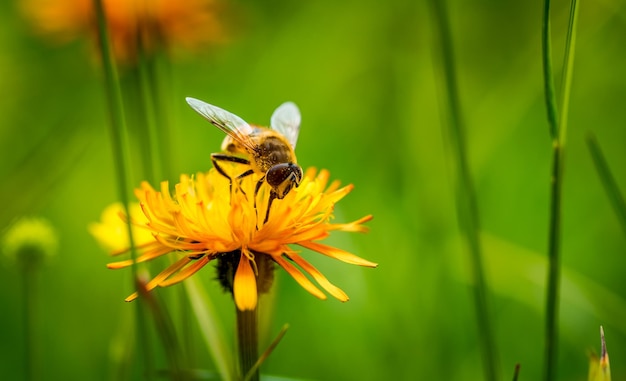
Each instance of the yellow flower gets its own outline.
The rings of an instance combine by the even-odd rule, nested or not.
[[[232,290],[237,307],[242,311],[256,308],[258,295],[257,282],[263,282],[258,276],[260,272],[259,263],[268,258],[282,267],[304,288],[318,298],[325,300],[326,296],[305,274],[309,275],[318,285],[340,301],[347,301],[348,297],[342,290],[334,285],[296,251],[294,244],[347,263],[370,267],[377,265],[340,249],[320,243],[332,231],[364,232],[368,229],[363,224],[371,219],[371,214],[351,223],[335,224],[330,222],[334,205],[354,188],[350,185],[340,188],[338,180],[328,185],[329,173],[325,171],[308,170],[298,188],[292,189],[284,199],[273,201],[268,219],[264,224],[270,191],[265,183],[255,197],[255,188],[260,176],[255,174],[242,178],[241,183],[230,186],[229,180],[213,169],[206,173],[198,173],[194,178],[183,174],[172,197],[167,181],[162,183],[160,191],[155,190],[145,181],[135,193],[149,222],[144,225],[154,236],[154,241],[137,247],[140,254],[136,262],[145,262],[171,252],[177,252],[180,258],[147,284],[148,291],[159,286],[168,286],[182,281],[198,271],[213,259],[234,256]],[[109,264],[109,268],[116,269],[132,265],[132,259]],[[131,301],[138,296],[134,293],[126,299]]]
[[[102,245],[104,249],[112,253],[122,253],[127,251],[129,246],[128,231],[128,227],[124,217],[124,209],[122,203],[116,202],[106,207],[102,213],[100,222],[92,223],[87,227],[92,236]],[[132,226],[134,244],[138,246],[144,245],[154,239],[152,235],[149,231]],[[147,222],[140,205],[136,202],[129,205],[129,209],[131,220],[141,223]]]
[[[210,43],[219,42],[224,39],[224,31],[217,14],[223,7],[215,0],[102,0],[108,25],[114,52],[117,59],[122,62],[131,62],[137,59],[139,37],[146,52],[153,52],[160,48],[179,46],[193,48]],[[24,13],[39,33],[61,41],[67,41],[87,36],[95,39],[97,33],[93,0],[22,0],[22,8]]]

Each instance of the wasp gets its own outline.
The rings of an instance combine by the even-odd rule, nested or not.
[[[264,223],[268,221],[270,208],[274,199],[283,199],[293,187],[298,187],[303,177],[303,170],[297,163],[295,152],[301,121],[301,115],[297,106],[292,102],[285,102],[276,109],[272,115],[269,128],[249,124],[236,115],[220,108],[194,98],[187,97],[186,101],[193,109],[215,126],[227,134],[221,146],[222,153],[214,153],[210,155],[214,168],[222,175],[229,179],[232,188],[233,178],[223,170],[219,162],[232,162],[246,165],[250,168],[235,177],[236,181],[255,173],[262,175],[255,188],[255,200],[261,186],[265,181],[270,187],[269,201]]]

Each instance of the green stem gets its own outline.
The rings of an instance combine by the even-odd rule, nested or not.
[[[544,81],[544,93],[551,138],[556,139],[558,135],[558,112],[556,104],[556,100],[552,60],[551,45],[550,34],[551,36],[550,11],[550,0],[544,0],[544,9],[542,29],[542,50]]]
[[[483,356],[483,364],[486,380],[496,380],[498,372],[496,344],[492,334],[487,301],[487,287],[485,279],[480,238],[480,227],[476,197],[468,163],[464,129],[455,70],[452,43],[444,0],[432,0],[436,30],[435,34],[439,39],[435,45],[441,47],[444,75],[444,89],[447,100],[451,144],[455,155],[455,162],[457,169],[457,211],[460,225],[468,245],[474,284],[473,290],[479,333],[479,339]]]
[[[129,155],[127,147],[126,135],[127,131],[121,92],[117,70],[114,62],[102,0],[92,0],[97,18],[98,30],[98,38],[105,80],[105,90],[109,107],[111,144],[113,151],[113,157],[117,181],[119,198],[124,207],[126,215],[130,216],[128,191],[130,174]],[[136,304],[137,312],[137,324],[140,346],[137,350],[144,355],[144,362],[145,372],[142,372],[148,381],[152,376],[152,361],[149,350],[148,335],[143,323],[145,319],[141,302]],[[129,217],[127,227],[127,231],[129,239],[131,258],[134,264],[137,256]],[[133,285],[137,278],[137,266],[133,264],[132,269]]]
[[[546,299],[545,356],[544,381],[556,380],[558,357],[558,327],[560,298],[561,258],[561,245],[562,193],[567,125],[567,119],[571,86],[577,17],[577,0],[572,0],[571,5],[563,68],[563,91],[561,101],[561,119],[557,119],[557,109],[554,91],[554,82],[550,46],[550,0],[545,0],[543,20],[543,45],[544,83],[547,111],[553,147],[550,204],[547,283]]]
[[[138,87],[139,101],[141,105],[140,118],[142,125],[140,129],[144,134],[143,140],[148,143],[143,160],[146,165],[148,182],[163,181],[162,158],[162,151],[160,145],[160,141],[155,119],[155,111],[154,95],[152,91],[155,86],[150,81],[157,79],[149,75],[149,62],[154,58],[143,49],[142,38],[138,37]],[[145,33],[141,25],[139,28],[140,34]]]
[[[168,105],[163,98],[163,82],[159,74],[158,63],[162,64],[161,66],[167,67],[168,59],[160,59],[155,55],[151,55],[149,59],[145,63],[145,68],[150,95],[151,105],[154,115],[154,125],[155,131],[154,136],[155,142],[155,146],[159,148],[159,171],[164,178],[170,178],[172,174],[171,164],[173,161],[171,138],[168,110]]]
[[[159,102],[159,94],[158,77],[155,67],[156,56],[145,50],[143,36],[149,32],[146,25],[139,25],[137,42],[138,50],[138,57],[136,89],[140,106],[138,112],[141,125],[142,141],[147,142],[142,159],[146,175],[149,182],[154,184],[164,180],[169,170],[165,170],[164,164],[170,161],[168,145],[168,139],[162,138],[165,134],[165,113]],[[173,294],[168,304],[172,306],[178,306],[179,322],[182,332],[180,336],[182,344],[179,348],[184,352],[184,356],[188,359],[192,351],[191,313],[185,291],[181,288],[177,294]],[[177,355],[165,346],[167,356]],[[171,253],[170,258],[175,261],[175,255]],[[171,363],[177,359],[170,359]]]
[[[258,334],[257,307],[253,310],[242,311],[236,308],[237,322],[237,332],[240,363],[240,367],[242,378],[247,376],[249,371],[253,368],[258,358]],[[247,380],[254,381],[259,381],[259,375],[258,368],[252,373]]]
[[[25,367],[24,372],[25,376],[24,380],[31,381],[39,379],[38,372],[38,368],[39,364],[37,352],[37,344],[35,339],[37,335],[36,328],[36,276],[34,267],[27,263],[23,265],[22,274],[22,278],[23,284],[22,289],[23,293],[24,337],[24,363]]]
[[[544,379],[547,381],[552,380],[556,372],[555,367],[557,354],[558,326],[557,328],[558,316],[559,284],[560,274],[559,242],[560,220],[560,151],[558,141],[558,113],[554,88],[554,81],[551,55],[550,8],[550,0],[545,0],[542,29],[542,48],[544,76],[544,89],[548,120],[553,146],[551,194],[551,203],[549,229],[548,268],[547,281],[545,335],[544,343],[545,359]]]
[[[561,205],[563,165],[562,166],[563,153],[562,148],[556,141],[553,147],[553,159],[551,193],[550,197],[551,201],[550,213],[549,230],[548,264],[547,283],[546,310],[545,345],[545,359],[544,380],[548,381],[556,379],[558,332],[559,309],[560,293],[560,278],[561,274],[560,261],[561,211]]]
[[[185,380],[186,376],[183,372],[183,359],[184,354],[180,352],[180,347],[176,336],[172,320],[167,311],[159,301],[156,296],[145,288],[145,283],[139,286],[140,297],[144,300],[150,311],[155,323],[156,329],[162,341],[162,345],[165,351],[166,357],[170,367],[168,374],[170,379],[174,381],[179,380]]]
[[[188,366],[193,366],[195,362],[194,339],[196,335],[196,331],[193,328],[193,324],[194,318],[187,293],[187,292],[183,287],[179,287],[175,295],[174,300],[178,303],[174,304],[178,313],[177,320],[180,327],[179,336],[181,354],[187,359],[186,364]]]

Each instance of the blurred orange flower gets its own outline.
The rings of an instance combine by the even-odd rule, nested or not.
[[[179,47],[191,49],[223,41],[225,37],[223,26],[219,19],[219,15],[225,7],[216,0],[102,0],[111,38],[114,53],[119,62],[133,62],[137,57],[140,42],[143,50],[148,53],[153,53],[160,49],[168,49]],[[23,12],[33,25],[37,32],[60,42],[65,42],[87,36],[95,40],[97,35],[97,24],[92,0],[22,0]]]

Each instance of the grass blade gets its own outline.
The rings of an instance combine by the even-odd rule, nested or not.
[[[544,79],[544,93],[551,139],[556,140],[558,137],[558,112],[555,91],[555,87],[553,71],[551,45],[551,33],[550,12],[551,0],[544,0],[544,10],[542,26],[542,52]]]
[[[249,381],[252,377],[254,373],[258,371],[258,370],[262,364],[269,356],[277,346],[280,342],[286,333],[289,327],[286,323],[282,328],[277,336],[268,347],[261,355],[250,370],[249,370],[248,374],[244,377],[244,381]]]
[[[474,300],[477,316],[479,340],[483,357],[485,380],[496,380],[498,372],[497,360],[496,356],[497,352],[489,316],[487,298],[487,287],[485,279],[480,238],[480,227],[477,202],[468,162],[465,141],[465,133],[458,92],[458,87],[454,65],[452,41],[444,0],[431,0],[434,18],[436,42],[434,46],[441,46],[443,73],[443,92],[445,96],[448,109],[448,121],[452,151],[455,155],[454,162],[457,169],[457,213],[461,229],[468,246],[474,285]]]
[[[199,281],[196,277],[190,277],[185,280],[184,284],[188,294],[193,311],[203,335],[202,336],[213,359],[220,375],[222,380],[236,380],[234,363],[230,349],[225,345],[226,341],[223,335],[224,330],[221,324],[216,318],[217,314],[208,296]]]
[[[590,133],[586,139],[593,161],[601,181],[607,193],[608,197],[621,225],[623,231],[626,235],[626,203],[623,196],[620,191],[616,181],[611,171],[599,145],[594,135]]]

